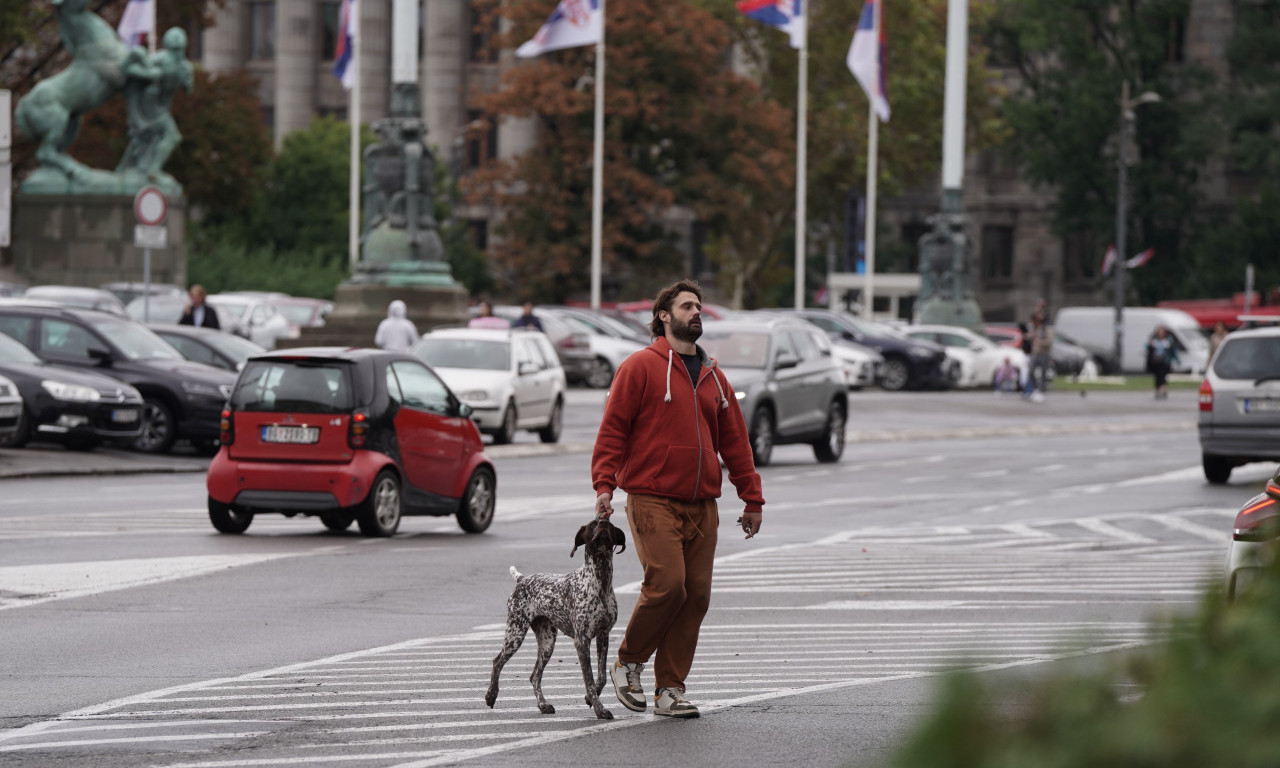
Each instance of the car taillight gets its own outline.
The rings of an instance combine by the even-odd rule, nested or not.
[[[557,342],[558,346],[565,349],[573,349],[580,346],[576,337],[571,335],[564,337]]]
[[[368,413],[363,410],[358,410],[353,413],[349,425],[348,443],[351,448],[361,448],[365,445],[369,426]]]
[[[1248,502],[1236,516],[1233,534],[1235,541],[1263,541],[1275,538],[1280,531],[1280,510],[1275,499],[1265,494],[1260,494]]]
[[[220,426],[220,436],[219,440],[221,445],[231,445],[234,441],[234,422],[231,408],[224,408],[221,413]]]
[[[1200,412],[1211,412],[1213,409],[1213,402],[1214,398],[1212,386],[1207,378],[1201,381],[1198,398]]]

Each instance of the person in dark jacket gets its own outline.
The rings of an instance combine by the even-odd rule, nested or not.
[[[626,513],[644,575],[641,591],[610,673],[620,703],[634,711],[646,711],[647,702],[640,679],[644,663],[654,656],[655,714],[676,717],[697,717],[698,707],[684,699],[686,677],[691,667],[703,619],[709,607],[719,517],[716,500],[722,491],[721,457],[745,509],[739,523],[749,539],[761,529],[763,499],[760,477],[755,468],[745,420],[731,385],[712,359],[695,343],[701,334],[701,290],[696,282],[684,280],[663,290],[654,301],[651,329],[656,341],[627,358],[617,369],[598,432],[591,464],[597,516],[606,519],[612,514],[612,494],[618,487],[627,492]]]
[[[186,306],[183,314],[179,321],[179,325],[188,325],[216,329],[220,329],[220,323],[216,311],[206,303],[206,292],[202,284],[193,284],[189,290],[190,301]]]

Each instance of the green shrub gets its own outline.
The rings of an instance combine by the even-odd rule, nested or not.
[[[1266,578],[1236,604],[1226,604],[1216,588],[1207,595],[1197,616],[1169,622],[1173,640],[1130,655],[1104,672],[1038,681],[1019,689],[982,684],[974,673],[948,678],[935,711],[890,762],[894,768],[1213,768],[1275,768],[1280,760],[1280,622],[1280,569],[1272,566]],[[1120,683],[1137,681],[1140,696],[1122,701]]]
[[[336,288],[349,274],[345,256],[338,258],[329,253],[295,252],[277,253],[267,246],[250,247],[232,241],[215,241],[195,247],[188,259],[189,282],[203,284],[209,293],[234,290],[280,291],[297,296],[332,299]]]

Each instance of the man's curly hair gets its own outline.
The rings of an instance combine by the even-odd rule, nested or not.
[[[703,299],[703,293],[697,281],[690,279],[683,279],[661,290],[653,302],[653,317],[650,327],[651,332],[655,338],[661,338],[665,336],[665,325],[659,317],[659,312],[664,311],[670,313],[675,297],[682,292],[692,292],[701,303]]]

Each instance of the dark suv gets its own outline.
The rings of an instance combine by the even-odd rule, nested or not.
[[[22,343],[47,363],[95,371],[132,385],[144,399],[143,428],[131,444],[135,449],[153,453],[167,452],[178,438],[186,439],[201,447],[217,445],[222,407],[236,379],[235,374],[184,360],[179,352],[143,325],[128,318],[94,310],[63,308],[24,303],[20,300],[0,300],[0,331]]]
[[[851,341],[879,352],[885,360],[879,384],[883,389],[894,391],[906,389],[947,388],[954,385],[959,373],[958,366],[952,364],[941,345],[927,340],[912,339],[890,327],[832,310],[806,309],[802,310],[776,310],[794,314],[827,332],[834,341]]]

